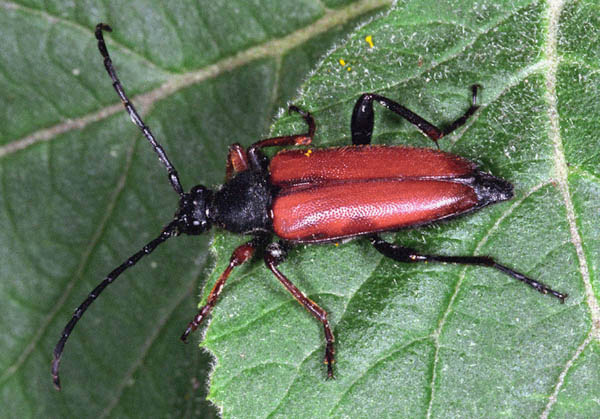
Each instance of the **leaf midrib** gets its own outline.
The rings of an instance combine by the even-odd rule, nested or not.
[[[562,0],[550,0],[548,10],[548,26],[544,53],[549,61],[549,67],[546,73],[546,96],[548,116],[550,122],[549,137],[553,145],[556,176],[559,191],[563,197],[572,243],[576,251],[581,276],[584,283],[587,304],[591,314],[592,326],[587,337],[577,348],[560,373],[553,390],[543,411],[540,416],[543,419],[547,419],[562,387],[567,373],[591,341],[594,336],[597,341],[600,337],[600,307],[593,290],[587,261],[583,248],[582,239],[576,223],[576,215],[570,192],[568,180],[569,170],[567,163],[560,131],[559,115],[557,106],[558,100],[556,89],[556,78],[561,58],[558,51],[557,43],[561,13],[565,4]]]
[[[392,0],[369,0],[362,2],[358,2],[338,10],[327,10],[323,16],[314,22],[281,38],[276,38],[240,51],[233,55],[221,59],[214,63],[197,70],[173,76],[160,86],[147,92],[131,98],[142,115],[148,112],[155,103],[166,98],[183,89],[231,71],[257,60],[269,57],[281,57],[291,50],[337,26],[342,25],[358,17],[391,4]],[[71,120],[46,129],[42,129],[0,147],[0,158],[31,146],[39,142],[52,140],[61,134],[77,129],[81,129],[91,123],[100,121],[122,110],[121,102],[102,108],[98,111]],[[122,49],[126,50],[122,45],[117,44]]]

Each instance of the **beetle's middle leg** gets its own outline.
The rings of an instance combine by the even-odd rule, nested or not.
[[[471,88],[472,92],[472,98],[471,105],[464,114],[444,129],[439,128],[424,119],[407,108],[392,100],[374,93],[366,93],[360,96],[354,107],[351,122],[352,143],[355,145],[361,145],[370,144],[374,125],[374,120],[373,101],[379,102],[383,106],[395,113],[401,116],[414,125],[437,144],[438,140],[464,124],[470,116],[472,116],[479,107],[477,104],[477,91],[480,86],[474,84]]]
[[[334,378],[333,374],[334,352],[335,354],[334,343],[334,337],[327,319],[327,312],[320,307],[313,301],[308,298],[284,275],[278,270],[277,265],[283,261],[287,255],[287,251],[281,243],[272,243],[267,246],[264,257],[267,266],[284,286],[294,297],[301,304],[318,320],[323,324],[326,341],[326,348],[324,362],[327,366],[327,374],[330,379]]]
[[[523,282],[530,286],[542,294],[550,294],[559,299],[563,304],[568,295],[564,293],[557,292],[541,282],[537,281],[496,262],[493,258],[486,256],[459,256],[427,255],[421,254],[413,249],[400,246],[382,240],[379,236],[375,235],[370,238],[371,242],[376,249],[385,256],[401,262],[435,262],[485,266],[496,269],[504,273],[513,278]]]

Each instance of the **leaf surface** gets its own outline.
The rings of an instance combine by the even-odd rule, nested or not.
[[[330,53],[304,85],[295,104],[312,112],[318,124],[315,147],[350,144],[349,120],[358,94],[372,91],[398,101],[431,122],[442,125],[460,116],[469,105],[469,85],[482,84],[481,108],[465,127],[440,142],[442,149],[465,157],[515,185],[515,199],[446,223],[385,235],[388,240],[428,253],[450,255],[486,255],[570,295],[564,305],[500,273],[486,268],[431,264],[402,264],[383,258],[364,240],[317,246],[297,246],[280,266],[283,273],[328,313],[336,338],[336,381],[326,381],[323,327],[298,305],[259,260],[235,270],[214,311],[204,344],[217,356],[209,397],[223,410],[224,417],[598,417],[598,297],[598,218],[599,210],[597,122],[600,116],[598,97],[599,10],[596,2],[400,2],[386,15],[357,30],[346,43]],[[380,107],[376,109],[374,143],[433,147],[432,143],[413,126]],[[213,245],[218,258],[212,280],[224,269],[234,248],[245,241],[239,237],[219,233]],[[285,117],[275,124],[272,135],[301,132],[305,128],[297,116]]]

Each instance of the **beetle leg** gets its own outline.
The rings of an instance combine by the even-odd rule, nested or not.
[[[288,110],[291,114],[292,111],[299,113],[304,119],[308,126],[308,131],[304,134],[276,137],[270,138],[259,141],[250,146],[247,153],[251,167],[255,170],[268,172],[268,160],[261,151],[262,148],[276,146],[299,145],[307,145],[312,142],[316,128],[314,120],[311,114],[293,105],[290,105]]]
[[[324,362],[327,366],[327,374],[330,379],[334,378],[333,374],[334,352],[335,354],[334,343],[335,339],[327,319],[327,312],[320,307],[313,301],[308,298],[290,281],[278,270],[277,266],[284,260],[287,255],[286,248],[280,243],[272,243],[267,246],[264,258],[267,266],[284,286],[294,297],[301,304],[318,320],[323,324],[326,341],[326,348]]]
[[[448,126],[442,130],[444,136],[449,134],[458,128],[465,124],[469,117],[470,117],[479,109],[479,105],[477,105],[477,93],[481,86],[477,84],[471,86],[472,96],[471,105],[464,114],[453,122]]]
[[[234,143],[229,146],[229,150],[227,158],[226,167],[226,181],[228,181],[236,174],[244,171],[248,169],[249,165],[248,158],[246,152],[242,146],[238,143]]]
[[[262,238],[256,238],[236,248],[232,254],[229,264],[217,280],[208,296],[206,304],[200,309],[198,313],[188,325],[186,329],[180,338],[184,342],[186,342],[188,336],[197,329],[200,324],[210,313],[216,304],[219,296],[222,291],[226,281],[234,268],[251,259],[256,249],[262,242]]]
[[[385,256],[401,262],[435,262],[485,266],[496,269],[504,273],[513,278],[523,282],[530,286],[542,294],[550,294],[559,299],[563,304],[568,295],[555,291],[544,284],[528,277],[507,267],[496,262],[493,258],[486,256],[458,256],[426,255],[420,254],[413,249],[400,246],[389,243],[383,240],[378,236],[372,236],[370,240],[374,247]]]
[[[275,137],[261,140],[251,145],[248,151],[249,154],[253,153],[258,149],[275,146],[300,145],[307,145],[312,142],[316,128],[315,122],[311,114],[293,105],[290,105],[288,110],[289,114],[293,111],[300,114],[308,125],[308,133],[303,134]]]
[[[373,101],[377,101],[383,106],[395,113],[401,116],[414,125],[437,144],[438,140],[464,124],[470,116],[472,116],[479,107],[476,103],[478,84],[471,87],[472,93],[472,103],[468,110],[445,129],[441,129],[427,121],[407,108],[392,100],[374,93],[367,93],[360,96],[355,105],[352,116],[351,122],[352,144],[358,145],[370,144],[374,125],[374,120]]]

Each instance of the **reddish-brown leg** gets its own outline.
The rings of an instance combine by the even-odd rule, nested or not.
[[[207,299],[207,303],[202,307],[194,318],[188,325],[180,339],[186,343],[187,338],[192,332],[196,330],[201,323],[210,313],[216,304],[219,296],[224,286],[227,279],[234,268],[251,259],[259,243],[259,239],[254,239],[247,243],[236,248],[231,256],[230,263],[220,276],[214,285]]]
[[[293,111],[299,113],[304,119],[308,126],[308,133],[303,134],[268,138],[255,143],[249,148],[248,153],[251,154],[255,153],[257,149],[274,146],[299,145],[307,145],[311,143],[315,133],[316,127],[314,120],[311,114],[293,105],[289,105],[289,112]]]
[[[334,378],[333,371],[334,355],[335,351],[334,346],[334,337],[327,319],[327,312],[320,307],[313,301],[308,298],[290,281],[277,269],[277,265],[285,259],[286,255],[286,250],[280,243],[271,243],[266,249],[264,258],[267,266],[284,286],[294,297],[301,304],[317,319],[323,323],[326,342],[326,348],[324,362],[327,366],[327,374],[329,379]]]
[[[230,180],[236,173],[242,172],[248,169],[249,165],[247,156],[246,152],[242,146],[237,143],[235,143],[229,146],[229,151],[226,164],[226,181]]]

